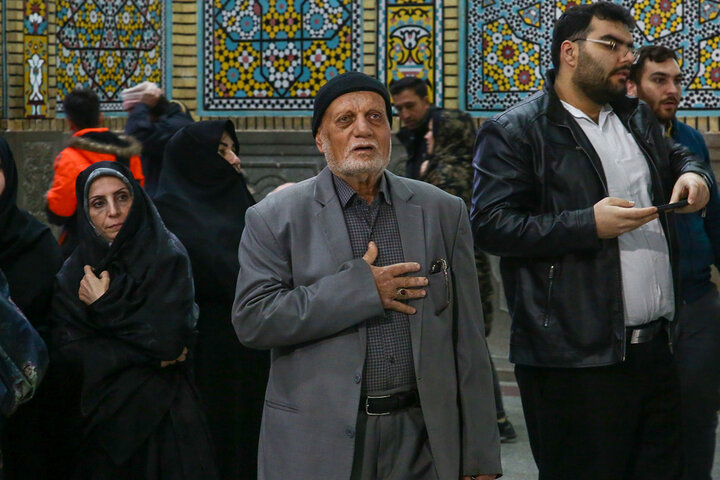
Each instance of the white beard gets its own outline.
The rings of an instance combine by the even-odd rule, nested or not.
[[[345,159],[341,162],[337,161],[331,150],[329,138],[325,135],[321,134],[320,139],[325,158],[329,168],[334,173],[339,176],[346,177],[351,177],[359,175],[378,175],[383,172],[390,162],[392,145],[390,145],[386,158],[382,158],[381,154],[377,150],[373,157],[369,159],[358,159],[353,157],[352,152],[346,152]]]

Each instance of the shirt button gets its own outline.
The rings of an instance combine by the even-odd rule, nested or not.
[[[388,362],[391,364],[395,364],[395,357],[392,355],[390,355],[388,359]]]
[[[350,428],[347,428],[345,431],[345,435],[349,438],[354,438],[355,434],[354,430]]]
[[[354,377],[354,381],[356,384],[361,382],[362,376],[358,374],[357,373]]]

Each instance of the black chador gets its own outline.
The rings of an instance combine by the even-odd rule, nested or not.
[[[27,212],[19,209],[17,205],[18,183],[18,171],[11,151],[5,140],[0,138],[0,168],[5,180],[5,185],[0,194],[0,268],[6,275],[12,300],[47,342],[49,333],[49,309],[55,275],[62,265],[62,257],[60,247],[48,227],[41,223]],[[32,400],[18,409],[8,420],[3,432],[2,447],[4,454],[4,475],[7,480],[30,478],[52,479],[53,460],[58,460],[50,424],[57,412],[54,408],[57,404],[52,400],[51,371]]]
[[[218,152],[223,133],[227,131],[233,150],[237,153],[238,141],[231,121],[209,121],[190,124],[174,135],[166,147],[163,168],[155,202],[168,229],[175,233],[186,247],[191,259],[196,288],[196,301],[200,307],[199,332],[195,363],[197,384],[201,393],[217,452],[219,469],[223,479],[255,478],[257,447],[264,394],[269,366],[269,354],[244,348],[236,338],[231,322],[231,312],[239,268],[237,251],[243,229],[246,210],[255,203],[242,174],[236,171]]]
[[[77,180],[79,246],[66,262],[57,277],[57,286],[53,301],[53,340],[69,376],[82,379],[79,404],[83,427],[76,479],[113,479],[188,480],[217,478],[209,435],[192,380],[190,359],[161,368],[161,362],[177,359],[186,347],[192,351],[197,314],[189,259],[183,246],[164,226],[154,206],[126,167],[116,162],[98,162],[82,172]],[[129,213],[116,237],[110,243],[91,225],[86,196],[92,182],[99,174],[120,178],[131,190],[133,198]],[[87,264],[97,273],[109,271],[109,289],[89,306],[79,299],[78,290]]]

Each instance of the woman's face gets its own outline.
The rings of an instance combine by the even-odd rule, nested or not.
[[[88,197],[88,210],[91,221],[96,230],[108,241],[112,242],[119,232],[128,216],[133,200],[133,196],[124,182],[115,176],[102,176],[95,180],[90,187]]]
[[[233,149],[234,144],[232,139],[229,133],[226,130],[221,137],[218,149],[218,154],[222,157],[234,168],[239,171],[241,162],[239,158],[235,153]]]
[[[433,127],[433,123],[432,118],[428,123],[428,130],[424,137],[426,141],[427,149],[427,154],[432,154],[433,152],[434,146]]]

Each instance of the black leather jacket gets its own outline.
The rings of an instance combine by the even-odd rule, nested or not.
[[[608,195],[606,180],[600,159],[582,130],[562,105],[553,88],[554,74],[550,71],[545,89],[486,122],[478,134],[474,159],[475,179],[471,219],[477,247],[501,257],[501,270],[512,320],[510,358],[516,364],[551,367],[584,367],[616,364],[625,358],[625,329],[618,239],[600,240],[596,233],[593,205]],[[666,140],[649,106],[635,99],[627,98],[611,106],[634,138],[648,161],[652,179],[653,204],[667,203],[678,175],[695,171],[707,179],[709,173],[686,148]],[[661,215],[661,222],[670,245],[677,299],[677,274],[672,215]]]

